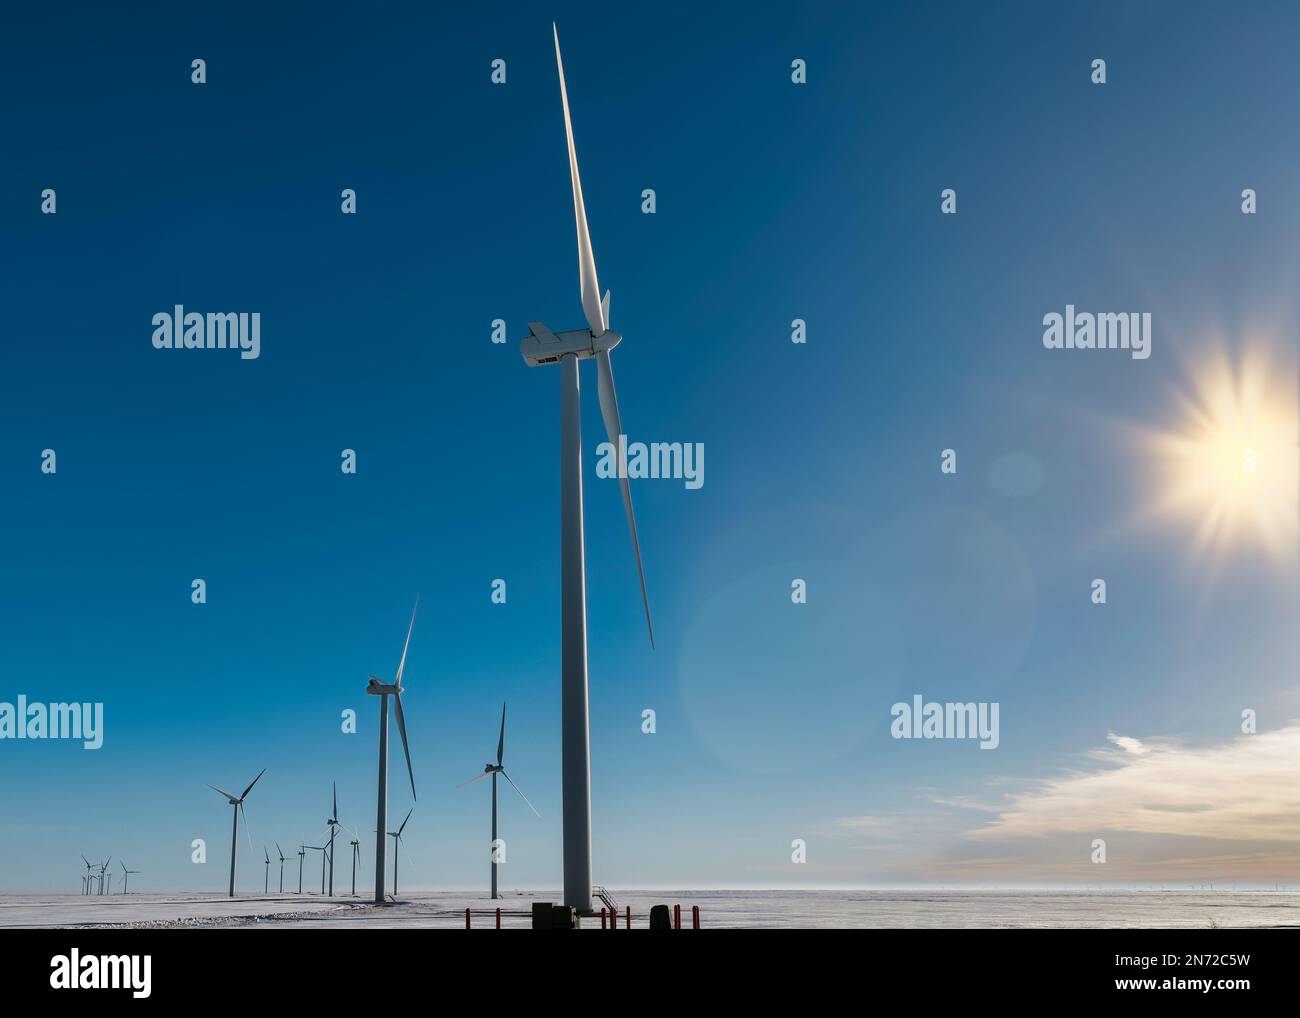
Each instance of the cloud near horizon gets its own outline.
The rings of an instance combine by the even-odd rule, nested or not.
[[[1036,838],[1057,833],[1119,831],[1232,841],[1270,842],[1300,840],[1300,720],[1278,730],[1240,737],[1218,745],[1191,747],[1170,739],[1138,739],[1110,733],[1107,740],[1116,748],[1099,748],[1086,754],[1093,766],[1052,778],[1039,779],[994,805],[978,805],[966,799],[961,805],[997,814],[994,820],[965,834],[970,839]]]

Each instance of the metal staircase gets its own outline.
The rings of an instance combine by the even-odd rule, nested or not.
[[[608,889],[600,885],[594,885],[592,890],[594,895],[612,912],[616,913],[618,909],[617,903],[613,898]]]

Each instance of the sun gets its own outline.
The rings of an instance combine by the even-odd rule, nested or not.
[[[1257,352],[1240,356],[1235,362],[1223,353],[1209,357],[1193,375],[1189,387],[1178,396],[1180,418],[1169,430],[1146,433],[1145,452],[1152,469],[1156,493],[1152,514],[1165,522],[1179,522],[1192,527],[1194,550],[1216,556],[1249,548],[1263,551],[1279,563],[1295,559],[1298,532],[1297,401],[1294,369]]]

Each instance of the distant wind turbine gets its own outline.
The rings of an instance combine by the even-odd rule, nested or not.
[[[486,763],[483,773],[463,783],[460,787],[482,780],[490,775],[492,780],[491,847],[491,899],[498,899],[497,806],[497,775],[499,774],[507,780],[534,813],[540,817],[540,814],[509,776],[503,767],[504,735],[506,704],[503,705],[496,764]]]
[[[89,895],[91,886],[93,864],[83,855],[81,856],[86,867],[86,872],[83,878],[83,895]]]
[[[303,862],[306,854],[306,845],[300,843],[300,848],[297,854],[298,854],[300,862],[298,888],[298,894],[302,893]]]
[[[269,871],[270,859],[268,849],[264,846],[265,865],[264,876],[264,894],[269,893]]]
[[[320,846],[306,846],[307,850],[316,850],[322,852],[322,895],[325,895],[326,885],[325,881],[326,875],[326,861],[329,851],[328,844]]]
[[[210,788],[227,798],[229,803],[233,807],[232,846],[230,869],[229,896],[234,898],[237,844],[237,833],[240,814],[244,812],[244,800],[267,769],[263,768],[238,798],[233,795],[209,784]],[[248,836],[250,851],[252,847],[251,836],[247,830],[246,821],[246,838]]]
[[[356,897],[356,871],[359,858],[359,839],[356,832],[353,830],[353,838],[350,842],[352,850],[352,896]]]
[[[402,837],[402,833],[413,810],[408,810],[408,814],[396,832],[388,832],[388,835],[394,837],[394,860],[393,879],[394,883],[393,892],[394,899],[396,899],[398,888],[398,850]]]
[[[280,866],[279,893],[283,894],[283,873],[284,863],[286,859],[280,846],[276,842],[277,848],[277,852],[279,856]]]
[[[418,602],[418,596],[411,618],[406,639],[394,682],[390,684],[381,683],[377,677],[371,676],[366,692],[381,697],[379,736],[379,762],[376,837],[376,860],[375,903],[384,904],[384,870],[386,855],[385,835],[386,827],[388,748],[388,703],[390,695],[394,699],[395,713],[407,764],[413,799],[416,798],[412,767],[401,699],[403,688],[401,684]]]
[[[138,874],[142,871],[137,871],[129,870],[120,859],[119,862],[123,871],[123,877],[122,894],[127,895],[127,887],[129,879],[129,875]]]
[[[101,897],[105,892],[105,874],[112,858],[110,857],[100,864],[100,871],[98,877],[98,893]]]
[[[626,448],[609,354],[624,338],[609,328],[609,291],[601,298],[582,190],[557,29],[552,25],[565,126],[577,236],[581,301],[588,328],[555,333],[539,321],[529,323],[530,335],[521,342],[521,353],[528,366],[559,364],[561,372],[560,471],[562,651],[563,903],[587,915],[591,912],[592,885],[589,722],[585,569],[579,378],[579,360],[596,359],[597,396],[608,440],[618,449]],[[652,649],[654,637],[631,494],[624,464],[620,461],[618,474]]]
[[[333,896],[334,890],[333,886],[334,876],[334,841],[336,834],[336,829],[339,825],[337,805],[337,789],[336,782],[333,782],[333,803],[331,816],[327,821],[329,836],[329,896]]]

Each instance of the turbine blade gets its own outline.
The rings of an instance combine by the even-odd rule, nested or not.
[[[251,828],[247,820],[246,812],[242,801],[242,799],[236,807],[244,823],[246,836],[249,849],[251,852],[253,848],[251,838]]]
[[[234,795],[208,783],[207,787],[211,788],[229,800],[236,799]]]
[[[336,781],[333,784],[333,810],[331,818],[337,820],[337,792]]]
[[[282,863],[286,858],[283,854],[281,847],[276,842],[277,848],[277,852]]]
[[[241,802],[245,798],[260,779],[266,772],[266,768],[263,768],[259,774],[249,785],[244,791],[242,795],[239,797]]]
[[[572,129],[565,77],[558,38],[558,31],[553,22],[553,30],[566,133],[576,224],[581,297],[585,316],[593,335],[602,335],[608,328],[600,298],[594,255],[590,239]]]
[[[533,812],[540,818],[540,814],[522,791],[518,787],[504,770],[500,772],[521,797]]]
[[[499,767],[503,761],[504,733],[506,706],[503,702],[503,707],[497,757]]]
[[[414,783],[413,771],[404,719],[400,693],[394,696],[396,718],[407,764],[413,799],[417,799]]]
[[[620,449],[621,423],[609,351],[602,351],[597,354],[598,399],[608,438],[616,449]],[[619,480],[636,563],[651,647],[655,647],[653,629],[634,513],[629,479],[625,476],[624,464],[619,463]]]
[[[459,784],[457,787],[463,787],[469,784],[474,783],[487,777],[488,777],[490,772],[485,771],[470,779]]]
[[[396,837],[400,838],[405,826],[411,815],[414,809],[408,810],[408,814],[399,827]]]
[[[395,684],[400,686],[409,647],[415,616],[418,609],[419,599],[417,595],[410,622],[406,639],[396,675]]]

